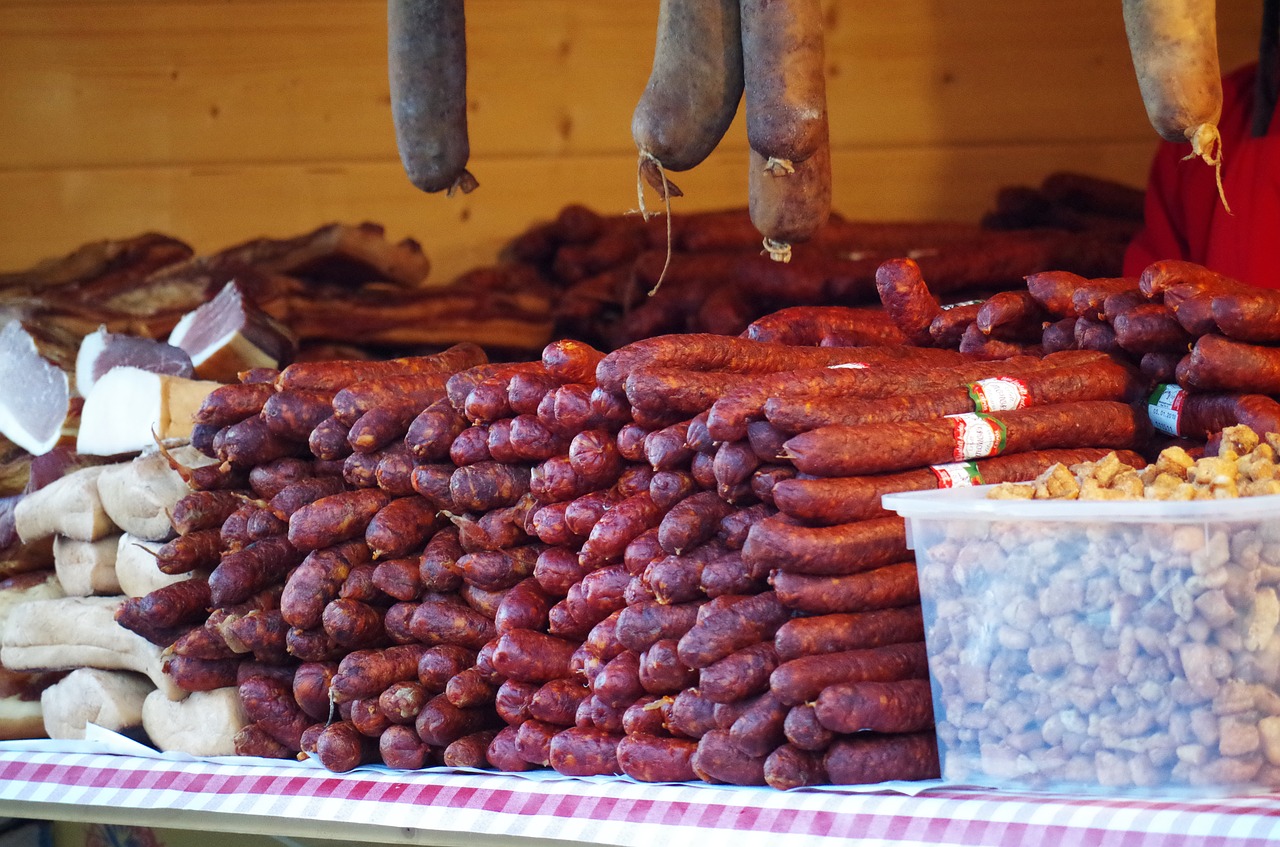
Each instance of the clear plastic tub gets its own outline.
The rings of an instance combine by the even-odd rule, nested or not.
[[[883,504],[906,518],[908,539],[917,559],[943,777],[997,787],[1079,791],[1153,791],[1171,788],[1213,793],[1280,786],[1280,496],[1185,502],[1145,501],[989,500],[989,485],[970,488],[885,495]]]

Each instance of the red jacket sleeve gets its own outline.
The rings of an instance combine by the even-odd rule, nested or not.
[[[1152,163],[1146,194],[1144,226],[1126,250],[1124,274],[1137,276],[1148,264],[1159,259],[1181,259],[1196,262],[1226,275],[1257,286],[1280,288],[1280,123],[1274,117],[1268,135],[1254,138],[1250,133],[1256,65],[1249,65],[1225,77],[1223,83],[1223,110],[1219,128],[1222,138],[1222,182],[1230,213],[1219,199],[1214,170],[1198,159],[1183,160],[1191,152],[1188,144],[1161,143]]]

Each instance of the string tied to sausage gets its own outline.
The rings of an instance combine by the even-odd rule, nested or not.
[[[673,253],[673,233],[670,198],[683,196],[683,192],[667,177],[665,169],[657,157],[647,151],[641,150],[638,157],[637,175],[638,212],[645,221],[660,212],[650,212],[646,205],[644,194],[644,182],[648,182],[662,194],[666,219],[666,252],[664,264],[657,280],[647,296],[653,296],[659,289],[669,268]]]
[[[774,261],[785,263],[789,263],[792,257],[792,245],[786,242],[773,239],[767,237],[763,239],[763,247],[762,254],[767,255]]]
[[[772,176],[778,177],[785,176],[795,173],[795,167],[791,160],[777,157],[770,156],[767,160],[764,167],[765,172]]]
[[[1219,197],[1228,214],[1233,214],[1226,199],[1222,179],[1223,154],[1221,137],[1217,127],[1209,123],[1202,123],[1193,130],[1188,130],[1193,151],[1182,158],[1182,162],[1198,158],[1215,169],[1216,184]]]

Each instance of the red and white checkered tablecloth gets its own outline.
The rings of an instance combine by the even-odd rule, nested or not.
[[[367,770],[342,775],[291,763],[178,762],[104,754],[0,751],[0,815],[35,810],[53,819],[94,820],[109,813],[143,825],[173,826],[175,810],[186,827],[326,837],[359,836],[362,840],[436,844],[479,840],[516,842],[530,838],[648,847],[656,843],[732,843],[735,847],[809,845],[856,838],[901,845],[1045,845],[1049,847],[1247,847],[1280,844],[1280,794],[1199,800],[1123,799],[1014,793],[937,787],[915,797],[899,793],[783,792],[761,788],[640,784],[630,781],[532,780],[510,775]],[[151,817],[162,810],[171,813],[162,820]]]

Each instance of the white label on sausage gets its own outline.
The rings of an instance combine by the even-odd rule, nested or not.
[[[858,362],[848,362],[850,363],[845,363],[830,365],[827,367],[830,369],[865,369],[869,367],[868,363]]]
[[[975,462],[957,462],[946,464],[930,466],[930,470],[934,473],[938,480],[938,488],[954,488],[975,486],[983,483]]]
[[[1160,432],[1174,436],[1180,436],[1180,420],[1187,391],[1175,384],[1161,384],[1156,386],[1149,398],[1147,406],[1149,418],[1153,426]]]
[[[1026,381],[1011,377],[995,377],[977,381],[969,384],[969,392],[977,412],[991,412],[1015,410],[1025,408],[1030,402]]]
[[[947,416],[952,422],[954,441],[954,459],[959,462],[968,459],[988,457],[998,454],[1004,447],[1004,429],[998,420],[987,416],[973,413]]]

